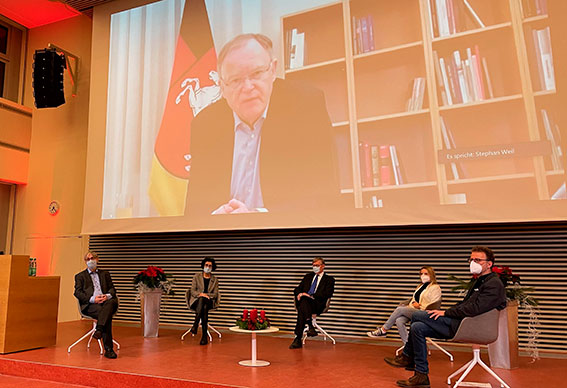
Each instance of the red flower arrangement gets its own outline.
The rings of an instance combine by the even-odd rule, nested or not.
[[[137,275],[134,277],[133,282],[135,285],[138,292],[142,292],[151,290],[160,289],[166,294],[173,294],[172,286],[174,282],[172,276],[165,273],[162,268],[153,266],[148,266],[146,270],[139,271]]]
[[[270,327],[270,322],[266,315],[265,311],[261,310],[258,317],[258,309],[253,309],[249,311],[245,308],[241,317],[236,320],[236,324],[240,329],[251,330],[262,330]]]

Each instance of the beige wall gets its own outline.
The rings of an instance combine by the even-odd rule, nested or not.
[[[58,108],[40,109],[33,108],[28,184],[19,186],[17,191],[13,254],[27,254],[38,258],[38,275],[61,275],[61,283],[59,321],[79,319],[76,300],[73,296],[73,275],[83,268],[82,256],[87,246],[87,238],[80,235],[82,221],[86,156],[91,52],[91,33],[92,21],[88,17],[79,16],[64,21],[33,29],[29,31],[25,73],[24,106],[33,107],[33,91],[31,85],[33,51],[46,47],[50,43],[80,57],[80,65],[77,96],[72,98],[69,74],[65,73],[65,89],[66,103]],[[53,199],[60,202],[60,213],[54,216],[49,214],[48,206]]]

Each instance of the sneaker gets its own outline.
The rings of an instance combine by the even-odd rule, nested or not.
[[[401,368],[405,368],[414,365],[411,359],[403,353],[399,355],[394,357],[388,357],[384,358],[385,362],[390,365],[396,367]]]
[[[414,375],[407,380],[399,380],[395,383],[401,387],[413,387],[430,388],[430,382],[427,374],[421,373],[417,371],[416,371]]]
[[[371,331],[367,332],[367,334],[368,336],[373,338],[382,337],[386,337],[387,333],[388,332],[383,332],[380,328],[374,331]]]

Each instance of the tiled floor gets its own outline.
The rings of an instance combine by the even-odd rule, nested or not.
[[[410,377],[411,372],[390,367],[384,363],[383,357],[392,355],[395,349],[392,344],[365,338],[355,341],[338,342],[334,345],[328,341],[309,341],[303,349],[288,350],[292,338],[279,335],[258,335],[258,358],[271,361],[271,366],[256,368],[240,366],[237,361],[250,358],[250,335],[225,331],[221,340],[217,338],[208,346],[199,346],[199,337],[186,337],[185,341],[180,340],[181,330],[160,330],[160,338],[142,338],[139,328],[115,325],[115,336],[122,346],[117,360],[109,360],[99,355],[97,344],[87,351],[85,342],[76,346],[71,353],[67,353],[67,346],[89,329],[89,323],[83,322],[60,323],[57,346],[0,356],[0,374],[6,374],[101,387],[158,386],[229,386],[273,388],[286,387],[394,387],[397,379]],[[495,370],[513,388],[532,387],[564,387],[562,373],[567,363],[565,359],[542,359],[532,364],[526,358],[521,358],[521,367],[515,370]],[[455,351],[455,360],[452,364],[446,356],[434,350],[430,362],[432,387],[447,387],[446,376],[470,359],[471,352]],[[477,367],[467,380],[489,382],[498,387],[497,381]],[[169,380],[154,379],[149,383],[150,376],[161,377]],[[486,362],[488,355],[482,355]],[[48,387],[59,385],[44,385]]]

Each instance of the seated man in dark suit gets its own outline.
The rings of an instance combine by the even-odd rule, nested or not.
[[[414,375],[407,380],[397,380],[397,385],[403,387],[419,387],[426,388],[430,387],[428,375],[428,367],[426,338],[450,339],[454,337],[462,319],[479,315],[496,308],[501,311],[506,305],[505,285],[492,270],[494,263],[494,254],[490,248],[482,246],[474,246],[469,259],[470,272],[477,279],[466,295],[463,301],[445,310],[418,311],[412,317],[409,339],[405,345],[401,355],[394,357],[386,357],[384,361],[395,367],[403,367],[410,370],[415,370]]]
[[[301,282],[294,290],[295,302],[297,310],[297,319],[296,326],[294,331],[296,336],[289,348],[294,349],[302,347],[302,336],[306,324],[310,325],[309,326],[308,336],[316,336],[317,334],[311,323],[312,315],[322,313],[326,306],[328,299],[332,297],[334,290],[335,278],[324,273],[325,263],[324,259],[320,257],[315,257],[312,263],[313,267],[313,271],[305,275]]]
[[[118,307],[118,301],[113,283],[109,272],[107,271],[98,269],[98,254],[90,250],[84,257],[84,259],[87,269],[75,275],[75,288],[74,295],[79,301],[82,313],[97,320],[96,330],[92,337],[98,340],[102,338],[105,350],[104,356],[111,359],[118,358],[113,349],[112,326],[112,319]]]

